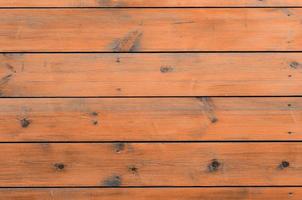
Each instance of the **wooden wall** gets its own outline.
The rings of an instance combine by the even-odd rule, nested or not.
[[[35,200],[97,200],[154,200],[243,200],[301,200],[302,193],[302,0],[59,0],[0,0],[0,199]]]

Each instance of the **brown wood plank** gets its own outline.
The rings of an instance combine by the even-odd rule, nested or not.
[[[259,140],[302,140],[302,98],[135,98],[75,99],[44,99],[0,99],[0,141],[12,142],[23,141],[179,141],[183,140],[194,141],[202,141]]]
[[[0,75],[1,79],[0,92],[1,96],[27,97],[34,96],[42,97],[47,96],[226,96],[271,95],[275,96],[286,95],[302,95],[302,53],[187,53],[181,54],[177,53],[123,54],[116,54],[112,53],[106,54],[98,53],[96,54],[0,54]]]
[[[38,200],[44,199],[59,200],[69,200],[67,199],[78,200],[96,199],[103,200],[130,200],[128,199],[137,200],[190,200],[223,200],[265,200],[269,199],[278,200],[301,200],[302,189],[294,187],[294,188],[288,187],[290,188],[179,188],[175,189],[171,188],[161,188],[157,189],[149,188],[146,189],[142,188],[129,188],[125,189],[121,188],[117,189],[116,188],[98,189],[0,189],[1,198],[6,199]]]
[[[256,9],[252,8],[232,9],[225,9],[12,9],[2,9],[0,13],[0,52],[48,52],[52,51],[61,52],[75,52],[79,51],[86,52],[123,52],[136,51],[141,52],[152,51],[301,51],[302,41],[302,28],[301,24],[302,8],[264,8]]]
[[[158,1],[152,0],[84,0],[38,0],[0,0],[0,7],[229,7],[245,7],[249,6],[254,7],[289,6],[302,6],[302,0],[162,0]]]
[[[248,186],[302,186],[302,156],[302,143],[150,143],[107,143],[99,144],[95,143],[85,144],[81,143],[55,144],[44,143],[40,144],[7,144],[1,144],[0,158],[1,162],[0,175],[0,187],[36,187],[43,186],[47,187],[54,186],[103,186],[107,187],[124,186]]]

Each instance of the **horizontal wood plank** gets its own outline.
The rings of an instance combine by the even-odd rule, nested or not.
[[[40,199],[62,200],[66,200],[70,199],[75,200],[85,200],[89,199],[98,200],[130,200],[128,199],[137,200],[155,200],[153,199],[162,200],[210,200],[243,200],[264,200],[268,199],[281,200],[300,200],[302,193],[302,188],[292,188],[179,188],[175,189],[169,188],[161,188],[157,189],[149,188],[145,189],[141,188],[136,188],[118,189],[114,188],[100,189],[0,189],[0,194],[3,199],[42,200]]]
[[[194,141],[204,141],[259,140],[302,140],[302,98],[123,98],[63,99],[8,99],[0,99],[0,141],[10,142],[27,141],[179,141],[183,140]]]
[[[134,52],[183,51],[301,51],[302,41],[302,28],[301,24],[302,8],[266,8],[256,9],[252,8],[232,9],[190,9],[2,9],[0,13],[0,52],[113,52]]]
[[[41,1],[33,0],[0,0],[0,7],[229,7],[247,7],[249,6],[254,7],[291,6],[302,6],[302,0],[162,0],[158,1],[150,0],[84,0],[39,0]]]
[[[40,144],[10,144],[1,144],[0,158],[1,162],[0,175],[0,187],[37,187],[42,186],[46,187],[67,186],[100,186],[107,187],[130,186],[255,186],[302,186],[302,156],[302,143],[150,143],[95,143],[85,144],[81,143],[55,144],[44,143]]]
[[[146,54],[142,53],[134,54],[94,53],[92,54],[0,54],[0,95],[6,97],[83,96],[226,96],[271,95],[275,96],[286,95],[302,95],[302,53],[296,53],[170,53],[154,53]]]

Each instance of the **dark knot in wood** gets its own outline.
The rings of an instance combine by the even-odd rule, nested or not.
[[[54,166],[57,170],[63,170],[65,167],[66,166],[62,163],[55,163]]]
[[[221,163],[217,160],[215,159],[214,158],[208,166],[208,168],[210,172],[214,172],[218,170],[221,165]]]
[[[289,167],[290,165],[291,164],[287,161],[282,161],[279,166],[280,169],[284,169]]]
[[[30,124],[30,121],[27,119],[25,118],[20,121],[21,125],[23,128],[27,128]]]

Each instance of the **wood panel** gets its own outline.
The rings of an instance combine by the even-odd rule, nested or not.
[[[301,25],[302,9],[297,8],[235,9],[225,8],[227,9],[2,9],[0,15],[0,52],[75,52],[79,51],[86,52],[125,52],[134,51],[138,52],[159,51],[301,51],[302,41],[302,29]]]
[[[1,79],[0,92],[1,96],[10,97],[25,97],[36,96],[40,97],[51,96],[212,96],[247,95],[302,95],[302,53],[186,53],[182,54],[176,53],[154,53],[146,54],[142,53],[132,54],[97,53],[94,54],[0,54],[0,75]]]
[[[302,140],[302,98],[120,98],[104,98],[50,99],[46,98],[30,99],[6,99],[0,99],[0,141],[14,142],[21,141],[179,141],[183,140],[202,141],[217,140],[221,141],[240,140]]]
[[[37,199],[76,200],[92,199],[113,200],[139,199],[192,200],[200,199],[225,200],[301,199],[302,193],[302,80],[302,0],[52,0],[0,0],[0,199],[33,200]]]
[[[29,144],[1,144],[0,160],[5,161],[1,162],[0,175],[0,187],[6,187],[71,186],[100,186],[107,187],[130,186],[239,186],[302,186],[302,156],[302,143],[296,143],[107,143],[99,144],[95,143],[85,144],[81,143],[57,144]]]
[[[0,0],[0,7],[244,7],[248,6],[257,7],[264,7],[279,6],[277,7],[286,6],[284,7],[293,6],[302,6],[302,0],[162,0],[158,1],[150,0],[84,0],[39,0],[41,1],[33,0]]]
[[[288,199],[291,200],[300,200],[302,193],[301,188],[192,188],[180,188],[176,189],[168,188],[150,189],[152,188],[144,189],[133,189],[135,188],[119,189],[111,188],[109,189],[0,189],[0,194],[3,199],[41,200],[42,199],[68,200],[66,199],[79,200],[95,199],[106,200],[127,200],[131,199],[136,200],[155,200],[153,199],[162,200],[197,200],[195,199],[204,200],[243,200],[261,200],[265,199],[284,200]]]

